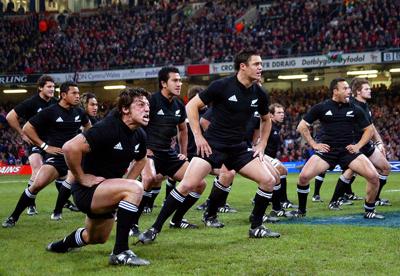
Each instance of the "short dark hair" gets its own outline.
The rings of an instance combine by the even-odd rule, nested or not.
[[[81,100],[81,104],[84,109],[86,109],[90,99],[94,98],[97,99],[96,95],[94,93],[88,92],[83,94],[82,94],[80,98]]]
[[[242,63],[245,63],[247,66],[248,64],[249,59],[250,61],[251,56],[258,56],[260,55],[257,51],[253,50],[243,50],[236,55],[234,61],[234,67],[236,71],[239,71],[241,62]]]
[[[55,82],[54,80],[51,76],[47,75],[43,75],[38,79],[37,83],[37,87],[39,88],[43,88],[46,84],[48,82],[56,83]]]
[[[201,88],[203,87],[197,86],[192,87],[190,90],[189,88],[188,95],[188,99],[190,100],[205,89]]]
[[[63,93],[67,93],[69,89],[69,87],[78,87],[77,83],[76,83],[72,81],[67,81],[63,83],[62,83],[60,87],[60,96],[62,92]]]
[[[269,108],[269,112],[270,114],[274,114],[276,109],[279,108],[280,108],[284,109],[283,105],[282,105],[278,103],[274,103],[270,105]]]
[[[347,80],[343,78],[336,78],[332,80],[330,84],[329,89],[330,93],[334,94],[333,93],[333,90],[338,88],[338,84],[339,82],[343,82]]]
[[[117,112],[118,110],[119,114],[122,114],[122,109],[125,108],[129,108],[135,98],[142,97],[146,97],[148,100],[150,97],[150,93],[146,90],[143,88],[131,88],[127,87],[121,91],[116,101]]]
[[[370,84],[368,80],[363,78],[353,78],[350,85],[352,92],[352,93],[354,97],[357,96],[357,91],[361,90],[363,84]]]
[[[159,87],[160,91],[162,88],[162,83],[160,82],[167,82],[169,78],[169,73],[180,73],[178,68],[170,66],[161,68],[158,73],[158,77]]]

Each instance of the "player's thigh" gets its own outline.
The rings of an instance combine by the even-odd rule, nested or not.
[[[365,156],[365,155],[361,154],[356,158],[349,164],[349,168],[358,174],[364,177],[370,181],[377,181],[378,177],[378,173],[375,168],[371,161]]]
[[[311,179],[320,174],[326,171],[329,167],[329,163],[327,162],[317,155],[314,155],[310,157],[310,158],[306,163],[302,169],[299,176],[299,182],[302,183],[308,183]]]
[[[264,185],[271,186],[271,187],[276,183],[275,178],[271,172],[266,164],[258,158],[255,158],[252,160],[247,164],[239,170],[239,174],[249,179],[254,181],[263,186]]]
[[[58,172],[54,166],[48,165],[44,164],[46,165],[42,165],[37,174],[34,182],[32,186],[30,187],[34,190],[30,190],[33,192],[37,192],[44,188],[45,187],[59,176]]]
[[[372,163],[375,167],[377,169],[383,173],[389,174],[391,169],[390,164],[387,160],[385,156],[378,150],[376,148],[372,155],[367,158],[372,162]]]

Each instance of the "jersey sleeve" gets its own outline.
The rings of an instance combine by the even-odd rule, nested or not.
[[[260,87],[259,86],[258,93],[259,102],[258,109],[258,113],[262,116],[263,116],[269,113],[269,108],[268,110],[269,104],[269,96],[266,90],[265,90]]]
[[[221,93],[223,87],[222,86],[222,82],[220,81],[214,81],[203,91],[198,94],[203,103],[207,105],[211,103],[211,102],[215,102],[218,101],[218,97]]]
[[[14,107],[14,110],[18,116],[26,120],[28,117],[28,111],[30,107],[27,103],[28,102],[24,101]]]
[[[201,117],[206,120],[210,122],[211,122],[212,114],[212,107],[209,107],[206,111]]]
[[[308,124],[312,124],[312,123],[320,118],[320,115],[323,107],[321,102],[318,104],[313,106],[309,111],[303,118]]]
[[[185,111],[185,106],[179,99],[179,103],[180,111],[181,116],[179,120],[179,124],[184,123],[187,117],[186,110]]]
[[[48,128],[51,123],[52,118],[54,117],[53,114],[53,110],[48,108],[46,108],[29,119],[29,123],[34,127],[37,133],[42,133],[44,132],[46,128]]]
[[[360,129],[364,129],[370,125],[372,124],[372,123],[369,117],[364,110],[357,106],[355,106],[355,120],[358,125]]]

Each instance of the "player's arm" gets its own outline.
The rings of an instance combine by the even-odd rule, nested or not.
[[[6,119],[11,128],[13,128],[21,137],[24,141],[30,144],[33,144],[33,141],[30,140],[29,137],[27,137],[23,131],[19,122],[19,117],[17,113],[16,113],[14,109],[13,109],[7,114]]]
[[[83,131],[87,131],[88,129],[92,127],[91,123],[89,120],[87,124],[86,122],[86,124],[81,127],[83,127]]]
[[[28,121],[23,127],[23,132],[30,140],[34,144],[46,152],[52,154],[61,154],[63,153],[61,148],[56,147],[49,145],[40,138],[34,126]]]
[[[200,119],[200,125],[203,131],[206,131],[211,123],[210,121],[203,117],[201,118]]]
[[[268,113],[264,115],[260,115],[260,127],[259,129],[260,133],[260,137],[259,142],[254,148],[254,155],[252,156],[260,156],[260,158],[263,158],[268,139],[271,131],[272,123],[269,112]]]
[[[65,143],[62,148],[66,162],[70,170],[76,179],[79,183],[85,186],[90,187],[104,180],[105,179],[101,177],[97,177],[93,175],[85,174],[82,167],[82,159],[84,155],[90,151],[90,146],[86,139],[84,135],[80,134]]]
[[[187,154],[188,138],[188,131],[187,126],[185,121],[179,124],[178,125],[178,137],[177,135],[180,151],[180,153],[184,160],[185,159],[186,159]]]
[[[197,154],[199,154],[203,157],[206,156],[208,157],[212,152],[211,148],[208,143],[203,136],[201,130],[199,120],[199,110],[205,106],[205,105],[198,95],[197,95],[193,98],[192,98],[186,106],[186,111],[188,120],[195,139],[195,141],[197,148]]]
[[[141,173],[147,161],[147,157],[145,155],[145,157],[139,160],[135,160],[133,165],[131,166],[130,167],[128,172],[126,178],[135,180]]]
[[[374,132],[373,135],[372,139],[375,143],[377,149],[385,156],[386,156],[386,151],[385,146],[382,139],[375,126],[373,125]]]
[[[315,150],[322,152],[328,152],[330,149],[329,145],[321,143],[317,143],[312,137],[311,133],[309,129],[310,124],[306,121],[303,119],[302,119],[299,124],[297,128],[297,130],[310,146],[311,147]]]
[[[354,145],[349,145],[345,148],[351,153],[358,153],[360,149],[370,141],[374,134],[374,129],[373,124],[370,124],[370,125],[363,129],[363,134],[359,141]]]

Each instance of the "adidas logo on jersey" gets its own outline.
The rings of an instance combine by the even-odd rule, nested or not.
[[[157,113],[157,115],[165,115],[162,109],[160,109]]]
[[[235,95],[234,95],[230,97],[229,96],[228,101],[237,102],[238,101]]]
[[[349,111],[347,112],[346,113],[346,117],[354,117],[353,111]]]
[[[254,114],[254,118],[260,118],[260,115],[258,111],[255,111]]]
[[[51,157],[45,160],[47,161],[44,162],[49,163],[54,163],[54,157]]]
[[[258,103],[257,105],[258,99],[256,99],[251,101],[251,105],[249,106],[254,107],[258,107]]]
[[[332,110],[330,110],[326,112],[325,115],[327,116],[331,116],[334,114],[330,111]]]
[[[180,117],[181,117],[180,110],[176,110],[175,115],[175,116]]]
[[[134,149],[134,153],[139,153],[139,149],[140,143],[136,145],[135,145]]]
[[[42,109],[43,108],[39,108],[37,111],[38,114]]]
[[[56,120],[56,122],[63,122],[63,119],[60,117],[59,116]]]
[[[75,117],[75,122],[81,122],[80,116],[79,115]]]
[[[120,141],[119,143],[117,143],[114,147],[114,149],[120,150],[124,150],[123,149]]]

